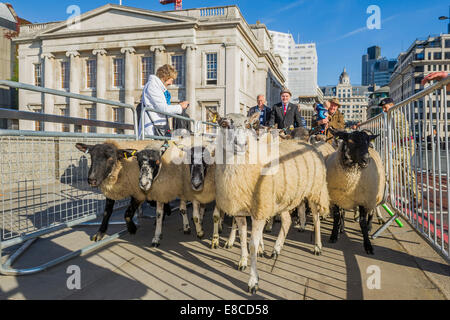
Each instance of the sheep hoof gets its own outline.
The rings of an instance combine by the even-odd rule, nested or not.
[[[225,249],[229,249],[233,248],[233,243],[232,243],[228,241],[225,243],[224,249],[225,247]]]
[[[360,221],[360,217],[358,216],[359,217],[355,217],[354,220],[355,222],[359,223]]]
[[[260,246],[257,253],[258,257],[264,257],[264,249],[261,247]]]
[[[278,252],[274,250],[272,253],[271,258],[276,260],[278,258],[279,254]]]
[[[136,234],[137,228],[133,221],[131,221],[127,223],[127,229],[129,233],[133,235]]]
[[[367,254],[372,255],[374,255],[374,251],[372,245],[369,243],[364,243],[364,247]]]
[[[240,271],[245,271],[245,270],[247,267],[247,258],[241,258],[240,262],[239,260],[238,269]]]
[[[223,230],[223,228],[222,224],[219,224],[218,231],[219,234],[222,234]]]
[[[253,285],[255,286],[248,286],[248,292],[251,294],[256,294],[259,289],[259,288],[258,284]]]
[[[329,242],[332,243],[337,243],[338,239],[338,235],[336,234],[332,234],[330,237]]]
[[[155,238],[157,237],[153,238],[152,243],[152,247],[156,247],[155,248],[160,246],[160,239],[162,238]]]
[[[378,224],[382,225],[386,224],[385,223],[384,219],[380,218],[378,218]]]
[[[98,242],[102,240],[105,236],[105,233],[98,231],[95,235],[91,236],[91,241]]]
[[[189,227],[186,229],[184,229],[184,234],[187,235],[191,234],[191,228]]]
[[[199,239],[203,239],[204,236],[204,232],[202,231],[198,232],[197,233],[197,238]]]
[[[306,227],[304,226],[299,226],[298,228],[298,232],[301,232],[302,233],[306,231]]]
[[[319,246],[315,245],[314,250],[314,255],[320,256],[322,252],[322,250]]]
[[[218,249],[219,247],[219,239],[213,239],[211,243],[211,249]]]

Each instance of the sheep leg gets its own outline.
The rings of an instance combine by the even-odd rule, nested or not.
[[[101,225],[97,233],[91,237],[91,241],[97,242],[102,240],[104,237],[106,233],[108,226],[109,221],[113,211],[114,203],[115,205],[115,200],[110,199],[106,198],[106,202],[103,216]]]
[[[265,223],[265,220],[260,220],[252,219],[252,229],[250,245],[250,255],[251,261],[250,278],[248,284],[248,289],[249,293],[254,294],[258,291],[259,287],[258,283],[259,279],[257,268],[257,249],[259,246],[263,236],[263,231]],[[289,212],[288,214],[290,219]],[[282,221],[283,224],[283,218]]]
[[[275,259],[280,255],[281,250],[283,246],[288,232],[292,222],[290,213],[287,211],[285,211],[281,213],[281,228],[274,247],[271,257]]]
[[[232,220],[232,228],[228,239],[226,243],[225,244],[225,248],[227,249],[231,249],[233,246],[235,241],[237,229],[237,225],[236,220],[234,217]]]
[[[244,217],[235,217],[236,223],[238,227],[241,247],[241,258],[238,265],[238,270],[243,271],[247,268],[248,257],[247,240],[247,223],[245,215]]]
[[[184,234],[190,234],[191,232],[191,230],[188,218],[187,211],[186,201],[182,200],[180,200],[179,210],[183,220],[183,230]]]
[[[368,233],[370,233],[372,229],[372,223],[374,214],[373,216],[373,210],[368,213],[367,225],[368,229]]]
[[[161,239],[162,239],[162,226],[164,214],[164,205],[163,203],[157,202],[157,206],[156,210],[157,214],[156,221],[156,226],[155,235],[153,239],[152,240],[152,246],[155,247],[159,247]]]
[[[266,224],[264,229],[264,233],[272,233],[272,230],[274,221],[274,217],[269,218],[266,222]]]
[[[340,210],[339,228],[339,233],[344,233],[345,227],[345,210],[343,209]]]
[[[376,210],[376,212],[378,223],[379,224],[383,225],[385,222],[383,216],[381,215],[380,208],[378,207],[374,210]]]
[[[311,208],[313,217],[314,227],[315,242],[314,251],[314,255],[321,255],[322,251],[321,233],[320,228],[321,221],[320,220],[320,215],[316,205],[313,203],[310,204]]]
[[[225,214],[224,212],[220,210],[220,216],[219,227],[218,225],[219,229],[218,231],[220,235],[223,231],[223,225]]]
[[[333,229],[330,238],[329,242],[332,243],[336,243],[338,240],[339,227],[341,216],[340,210],[338,206],[334,205],[331,209],[331,211],[333,215]]]
[[[364,242],[363,240],[364,246],[364,248],[367,254],[373,255],[374,251],[369,238],[368,232],[367,217],[368,213],[366,208],[362,206],[359,207],[360,215],[360,225],[363,236]]]
[[[199,217],[199,221],[201,225],[203,224],[203,220],[205,212],[206,206],[203,204],[201,204],[200,207]]]
[[[306,205],[303,201],[297,209],[299,221],[298,228],[298,232],[304,232],[306,229]]]
[[[132,196],[130,204],[126,210],[124,218],[125,218],[126,223],[128,232],[133,235],[136,234],[137,228],[134,222],[133,223],[133,218],[136,211],[141,204],[142,202],[135,199]]]
[[[219,209],[216,207],[214,208],[213,217],[214,226],[213,231],[213,236],[211,246],[212,249],[216,249],[219,248],[219,226],[221,218]]]
[[[204,233],[202,229],[202,226],[200,222],[199,211],[200,213],[200,204],[198,201],[194,200],[193,202],[192,200],[193,208],[193,218],[197,234],[198,239],[202,239],[204,235]]]

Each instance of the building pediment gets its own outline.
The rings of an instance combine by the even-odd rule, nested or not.
[[[164,25],[180,23],[194,23],[196,19],[172,14],[153,11],[109,4],[97,9],[84,13],[80,17],[78,25],[68,25],[68,21],[64,21],[40,34],[43,36],[59,35],[67,33],[78,32],[76,33],[113,29],[126,29],[136,27],[149,27],[159,25]]]

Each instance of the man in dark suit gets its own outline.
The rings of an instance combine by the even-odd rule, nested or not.
[[[306,123],[305,118],[301,117],[300,112],[297,105],[293,104],[289,102],[292,96],[291,92],[287,89],[283,89],[280,94],[282,102],[275,104],[272,108],[272,110],[270,122],[270,126],[278,125],[278,129],[287,129],[293,126],[294,128],[301,127],[306,127]]]
[[[250,108],[247,117],[253,116],[252,115],[257,112],[260,112],[260,125],[265,126],[269,126],[270,119],[271,115],[271,109],[265,105],[266,101],[265,100],[265,96],[261,94],[257,96],[257,106]]]

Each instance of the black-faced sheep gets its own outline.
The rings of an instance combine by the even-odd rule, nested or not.
[[[280,213],[289,215],[289,211],[299,206],[304,199],[308,199],[315,217],[328,212],[329,201],[326,180],[326,170],[322,155],[311,146],[305,143],[279,142],[278,147],[278,154],[271,158],[262,159],[253,155],[249,150],[253,144],[259,145],[255,136],[247,131],[259,123],[259,113],[249,118],[239,114],[229,114],[225,119],[217,115],[220,127],[219,134],[219,144],[216,148],[216,204],[223,211],[236,218],[241,237],[242,256],[241,261],[246,264],[248,255],[245,245],[246,230],[244,229],[246,216],[252,216],[252,233],[250,245],[251,263],[250,279],[248,285],[249,292],[255,293],[258,289],[257,253],[266,219]],[[219,147],[222,148],[223,154],[233,156],[235,162],[226,157],[224,161],[217,161]],[[321,253],[320,229],[316,236],[315,253]],[[264,145],[270,148],[276,148],[275,143]],[[282,246],[277,240],[276,245]],[[315,224],[320,227],[320,222]]]
[[[359,207],[360,217],[360,225],[364,240],[364,249],[369,255],[374,253],[368,234],[373,216],[374,209],[382,202],[384,193],[385,183],[385,171],[380,157],[377,151],[370,147],[370,142],[379,136],[370,135],[365,132],[360,132],[356,131],[351,133],[331,130],[336,137],[342,140],[337,151],[328,157],[326,162],[327,168],[327,180],[334,221],[330,242],[335,243],[338,239],[339,228],[343,218],[340,209],[353,210]]]
[[[139,150],[155,142],[149,141],[135,141],[119,142],[110,140],[102,144],[92,145],[77,143],[76,148],[85,153],[89,154],[91,158],[91,164],[88,175],[88,182],[90,186],[99,188],[106,198],[106,203],[101,225],[97,233],[90,240],[97,241],[102,240],[106,233],[110,217],[113,211],[115,201],[124,199],[131,197],[130,204],[126,210],[125,219],[129,233],[134,234],[137,228],[132,219],[136,210],[146,199],[146,194],[139,187],[139,168],[136,160],[133,156],[136,150]]]

